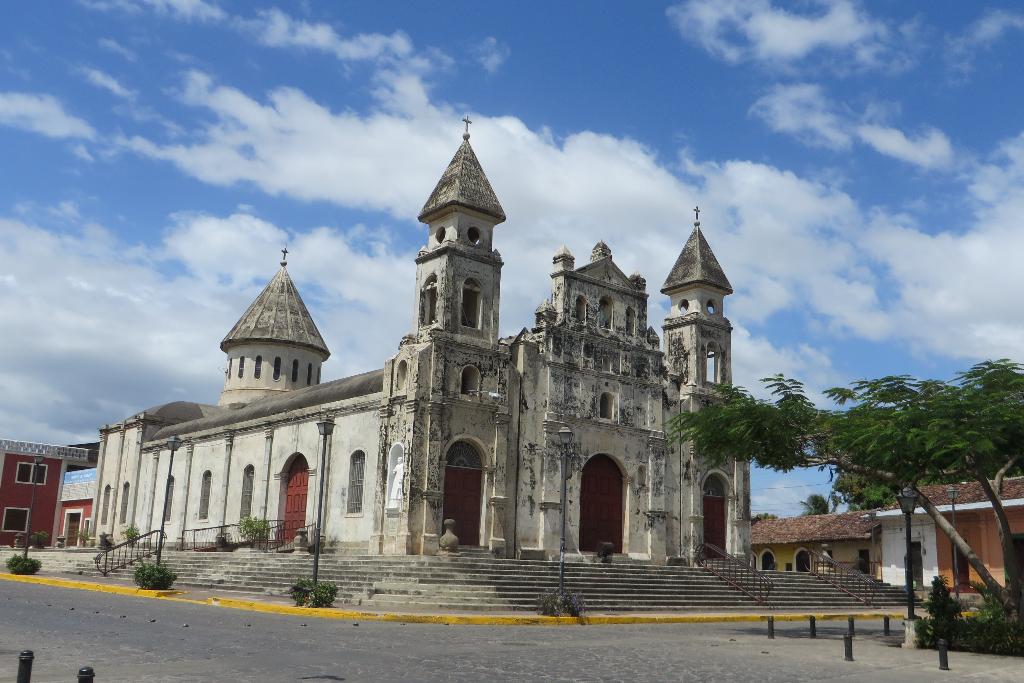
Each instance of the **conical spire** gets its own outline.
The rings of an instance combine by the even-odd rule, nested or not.
[[[722,290],[727,294],[731,294],[733,290],[724,272],[707,241],[702,234],[699,221],[695,221],[693,230],[682,251],[676,261],[661,290],[665,294],[680,287],[693,284],[706,284]]]
[[[505,214],[469,142],[468,130],[463,136],[463,141],[456,153],[420,212],[418,219],[422,222],[429,222],[430,217],[446,207],[456,205],[479,211],[496,219],[498,223],[506,221]]]
[[[221,343],[220,349],[226,353],[231,347],[239,344],[276,342],[302,346],[324,354],[325,360],[330,353],[288,272],[286,260],[282,260],[280,269],[234,326]]]

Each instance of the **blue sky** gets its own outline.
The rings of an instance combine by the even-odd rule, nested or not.
[[[656,291],[690,231],[693,205],[700,204],[705,233],[737,290],[725,307],[734,325],[734,377],[739,384],[779,371],[805,379],[812,390],[896,371],[943,378],[983,357],[1022,357],[1024,256],[1024,92],[1018,65],[1024,62],[1024,10],[1017,3],[687,0],[675,3],[250,3],[207,0],[83,0],[79,2],[11,5],[0,27],[0,304],[0,352],[13,361],[0,368],[0,432],[11,437],[61,443],[92,438],[97,426],[169,400],[215,401],[223,378],[219,340],[275,270],[281,244],[289,243],[291,270],[333,352],[325,380],[380,366],[412,322],[413,259],[426,234],[414,216],[457,146],[465,113],[473,118],[473,144],[510,218],[495,239],[504,258],[502,332],[511,335],[532,321],[532,310],[549,294],[550,257],[562,242],[580,256],[603,238],[625,271],[641,270],[651,284],[651,323],[658,329],[666,303]],[[813,490],[827,491],[827,472],[755,475],[754,511],[798,513],[797,500]]]

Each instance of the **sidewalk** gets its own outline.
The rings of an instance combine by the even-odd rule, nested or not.
[[[494,625],[600,625],[761,622],[772,616],[778,621],[807,621],[811,615],[820,621],[843,620],[852,615],[855,619],[881,619],[887,616],[893,620],[895,629],[903,613],[875,609],[807,612],[762,609],[737,612],[689,612],[661,613],[641,612],[591,613],[584,617],[547,617],[520,611],[488,612],[447,610],[440,612],[411,609],[400,611],[386,611],[340,607],[332,608],[298,608],[286,597],[265,594],[186,586],[167,591],[142,590],[126,579],[111,577],[89,577],[87,581],[72,573],[41,572],[35,575],[22,576],[0,573],[0,581],[11,581],[142,598],[167,600],[258,612],[332,619],[351,619],[411,623]]]

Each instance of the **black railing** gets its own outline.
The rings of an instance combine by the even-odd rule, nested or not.
[[[843,592],[868,605],[873,604],[879,584],[871,578],[859,571],[842,565],[826,555],[813,551],[808,551],[811,558],[810,572]]]
[[[769,602],[769,596],[774,586],[772,581],[760,571],[715,545],[704,543],[698,550],[697,563],[730,585],[754,599],[757,604],[767,606]]]
[[[222,548],[229,548],[234,547],[238,524],[232,524],[206,528],[186,530],[181,538],[180,546],[182,550],[203,551],[212,551]],[[223,541],[219,540],[222,535],[224,537]]]
[[[125,541],[101,552],[95,556],[94,561],[97,568],[104,576],[115,570],[125,568],[152,556],[156,555],[161,532],[158,528],[131,540]]]
[[[305,529],[307,533],[307,539],[314,525],[299,526],[294,521],[276,520],[270,520],[267,532],[249,540],[250,540],[254,549],[266,551],[277,551],[282,552],[294,549],[294,541],[299,531]]]

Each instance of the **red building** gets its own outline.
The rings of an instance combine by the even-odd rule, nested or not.
[[[60,532],[61,520],[58,515],[63,479],[66,471],[89,468],[96,458],[88,448],[52,445],[0,439],[0,545],[14,546],[17,534],[27,531],[28,515],[33,493],[32,475],[34,459],[41,456],[36,475],[35,497],[32,515],[32,532],[45,531],[47,535],[46,545],[52,545]]]

